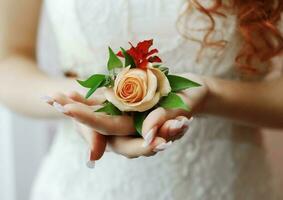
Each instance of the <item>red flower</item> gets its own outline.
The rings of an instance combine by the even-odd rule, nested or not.
[[[133,59],[137,68],[146,69],[148,63],[152,63],[157,62],[159,63],[163,61],[157,56],[155,55],[154,57],[154,54],[158,53],[158,50],[156,49],[149,50],[150,48],[153,44],[153,39],[149,40],[146,40],[138,43],[136,47],[134,47],[130,42],[131,47],[127,52]],[[116,54],[120,57],[124,57],[121,51],[120,51]]]

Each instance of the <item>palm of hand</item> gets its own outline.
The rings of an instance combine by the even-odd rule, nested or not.
[[[128,116],[109,116],[102,113],[93,113],[94,107],[99,107],[104,100],[105,100],[99,91],[91,98],[87,100],[82,96],[76,92],[66,95],[59,93],[53,96],[52,99],[48,103],[52,105],[61,106],[64,114],[74,119],[78,131],[83,137],[90,147],[90,161],[98,160],[102,157],[106,149],[130,158],[135,158],[141,156],[151,156],[155,154],[159,151],[165,150],[174,140],[181,138],[189,127],[189,122],[188,118],[199,109],[204,101],[207,92],[207,88],[203,80],[197,79],[196,75],[188,74],[192,80],[196,80],[204,85],[199,88],[195,88],[184,91],[179,94],[191,109],[191,112],[187,112],[183,110],[166,110],[162,108],[157,108],[148,115],[143,124],[142,131],[142,136],[145,138],[136,137],[132,118]]]

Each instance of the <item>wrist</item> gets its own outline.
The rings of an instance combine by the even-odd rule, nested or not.
[[[204,77],[204,82],[206,89],[206,94],[203,100],[203,102],[199,111],[200,114],[212,114],[214,109],[215,109],[215,102],[217,98],[218,84],[218,82],[216,78],[210,77]]]
[[[186,90],[181,95],[183,99],[186,103],[190,109],[190,113],[193,115],[202,114],[208,113],[207,112],[206,104],[207,104],[210,93],[210,89],[208,86],[212,80],[208,77],[201,76],[194,74],[188,73],[184,75],[184,76],[189,79],[200,84],[202,86],[197,87],[193,87]]]

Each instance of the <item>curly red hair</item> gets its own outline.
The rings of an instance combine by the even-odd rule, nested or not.
[[[206,47],[217,47],[224,48],[228,41],[222,40],[214,41],[210,39],[211,34],[215,31],[216,20],[213,18],[218,17],[226,17],[225,10],[231,10],[237,17],[238,30],[244,41],[244,43],[235,61],[241,72],[245,72],[260,73],[267,70],[258,69],[260,68],[254,63],[259,62],[263,63],[269,61],[283,52],[283,36],[278,27],[278,23],[280,22],[283,11],[283,0],[230,0],[229,4],[225,4],[223,0],[211,0],[213,4],[209,7],[204,6],[197,0],[191,0],[186,13],[192,8],[196,9],[207,16],[210,22],[210,26],[206,29],[206,33],[201,42],[203,48]],[[183,32],[183,36],[196,41],[200,41],[190,37],[186,36]]]

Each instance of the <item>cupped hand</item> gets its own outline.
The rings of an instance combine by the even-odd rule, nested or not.
[[[176,127],[176,122],[187,122],[185,117],[175,117],[177,119],[166,122],[164,128],[161,123],[157,124],[160,129],[158,132],[161,137],[152,138],[150,144],[142,138],[136,137],[132,118],[128,116],[111,116],[100,113],[93,112],[95,108],[100,106],[105,101],[104,97],[97,93],[91,98],[87,100],[82,96],[76,92],[73,92],[68,95],[58,93],[47,99],[47,103],[54,106],[59,111],[73,118],[76,124],[78,132],[82,135],[89,145],[91,150],[90,156],[90,160],[97,160],[101,158],[106,148],[106,147],[110,150],[129,158],[135,158],[141,156],[149,156],[153,155],[157,152],[163,150],[171,144],[172,142],[167,143],[168,140],[172,141],[180,138],[188,127],[186,123],[181,128],[180,123]],[[169,130],[175,133],[168,136],[163,130],[168,132],[168,127],[175,127]]]
[[[129,158],[135,158],[141,156],[149,156],[153,155],[157,152],[162,151],[169,147],[174,140],[181,138],[189,127],[189,124],[192,119],[188,120],[192,114],[197,113],[201,108],[208,93],[208,90],[204,80],[192,74],[186,74],[185,76],[193,80],[202,84],[202,87],[194,88],[184,91],[179,94],[190,108],[190,112],[186,112],[183,110],[166,110],[162,108],[158,108],[150,113],[143,123],[142,132],[143,139],[135,136],[135,131],[132,118],[128,116],[109,116],[102,113],[94,113],[95,107],[101,106],[105,99],[101,92],[97,91],[93,96],[93,97],[87,100],[75,91],[68,95],[60,94],[53,95],[51,98],[45,98],[46,102],[53,106],[59,111],[73,118],[77,126],[77,130],[84,138],[90,147],[90,161],[94,161],[100,159],[106,149],[117,153]],[[90,166],[92,166],[94,162],[89,162]]]
[[[205,78],[191,73],[183,74],[184,77],[189,79],[202,85],[199,87],[190,88],[179,93],[178,94],[183,100],[189,108],[189,111],[179,109],[175,109],[167,110],[160,107],[152,111],[143,122],[142,134],[145,139],[145,144],[150,144],[153,139],[157,136],[164,138],[167,141],[173,141],[182,137],[184,133],[186,133],[190,123],[193,119],[192,116],[201,113],[204,105],[209,94],[209,89]]]

